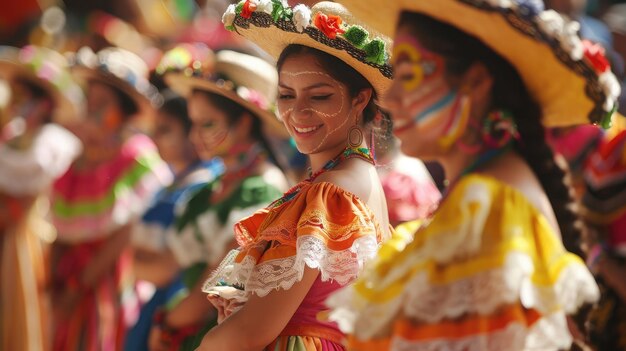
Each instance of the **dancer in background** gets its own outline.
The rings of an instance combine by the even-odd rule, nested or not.
[[[64,56],[52,50],[34,46],[27,46],[20,49],[9,47],[0,47],[0,77],[10,83],[11,98],[8,108],[10,119],[3,129],[0,142],[0,350],[50,351],[51,343],[50,306],[47,294],[49,245],[55,236],[55,230],[45,219],[48,207],[47,195],[55,179],[62,175],[81,151],[81,142],[58,123],[71,124],[79,117],[83,101],[82,90],[71,79]]]
[[[136,320],[138,308],[129,247],[131,227],[144,212],[157,191],[172,182],[171,173],[159,156],[156,147],[147,136],[134,133],[130,127],[136,120],[153,113],[151,105],[157,98],[156,91],[146,80],[148,71],[144,62],[134,54],[118,48],[106,48],[95,54],[85,47],[76,54],[76,64],[73,68],[74,76],[84,83],[87,91],[87,114],[76,130],[84,145],[83,153],[67,172],[55,183],[52,198],[52,217],[59,234],[53,246],[53,261],[51,265],[55,315],[54,350],[65,351],[83,350],[114,351],[122,349],[126,330]]]
[[[582,225],[572,207],[571,191],[545,140],[545,128],[592,122],[603,123],[612,117],[620,88],[600,50],[581,40],[572,28],[577,27],[553,11],[545,11],[541,1],[510,1],[504,2],[449,0],[404,2],[400,1],[359,2],[347,0],[346,4],[373,26],[394,34],[394,84],[385,100],[394,121],[394,133],[402,142],[402,150],[410,156],[441,161],[451,185],[428,225],[419,229],[409,243],[391,242],[380,249],[378,258],[358,282],[329,299],[334,309],[330,316],[351,334],[351,350],[464,349],[499,350],[567,350],[573,342],[566,315],[574,314],[582,304],[595,302],[599,296],[598,287],[581,258]]]
[[[183,269],[182,278],[189,294],[178,302],[167,306],[155,316],[154,325],[150,341],[150,350],[195,350],[205,332],[216,324],[217,313],[202,291],[203,282],[235,244],[233,224],[258,210],[280,195],[287,187],[287,182],[280,169],[271,161],[275,159],[266,139],[266,132],[281,133],[281,126],[272,109],[274,104],[276,84],[276,73],[273,66],[257,57],[226,50],[216,53],[214,72],[198,66],[185,72],[165,74],[165,80],[171,88],[187,98],[192,127],[190,138],[202,160],[222,159],[224,167],[223,174],[200,189],[188,202],[176,219],[176,234],[168,237],[168,246]]]

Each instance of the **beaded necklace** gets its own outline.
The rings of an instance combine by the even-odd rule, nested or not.
[[[353,158],[359,158],[372,164],[376,164],[368,148],[356,148],[348,147],[335,157],[327,162],[322,168],[315,172],[310,174],[308,178],[295,185],[290,189],[280,198],[271,203],[268,207],[270,209],[278,207],[291,200],[306,186],[310,184],[318,177],[322,174],[327,172],[333,169],[346,160]]]

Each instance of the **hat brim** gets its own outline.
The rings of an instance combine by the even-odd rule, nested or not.
[[[334,39],[327,37],[323,32],[312,26],[306,27],[302,33],[298,32],[292,22],[280,20],[275,23],[269,14],[255,12],[249,20],[240,16],[236,17],[233,24],[236,32],[253,42],[275,59],[279,57],[282,52],[288,45],[297,44],[317,49],[336,57],[359,72],[374,88],[379,97],[383,95],[391,85],[392,72],[391,67],[365,62],[366,53],[352,44],[338,36]]]
[[[21,64],[15,62],[4,60],[0,60],[0,77],[10,82],[13,82],[17,79],[24,79],[42,88],[51,96],[55,103],[55,109],[53,115],[53,121],[62,124],[72,123],[80,118],[80,110],[81,106],[77,106],[63,94],[51,83],[39,77],[33,72],[25,67]]]
[[[241,97],[234,91],[223,88],[211,81],[202,78],[187,76],[181,73],[169,73],[165,75],[165,82],[170,88],[178,94],[185,97],[189,97],[194,90],[200,90],[219,95],[227,98],[247,109],[252,115],[260,119],[263,123],[265,132],[283,138],[288,138],[289,135],[283,123],[277,117],[275,113],[265,110]]]
[[[415,1],[408,0],[382,1],[343,0],[342,4],[352,11],[354,15],[369,23],[373,27],[387,35],[394,35],[399,16],[402,11],[421,13],[453,26],[479,39],[513,65],[520,75],[529,91],[543,110],[543,124],[548,127],[553,127],[587,123],[599,123],[607,113],[603,108],[606,97],[599,83],[597,75],[590,66],[580,61],[576,62],[559,46],[553,46],[546,41],[533,23],[512,13],[469,4],[463,1],[455,0]]]
[[[72,67],[71,72],[74,78],[84,86],[86,86],[89,82],[94,81],[100,82],[118,89],[129,97],[136,104],[139,115],[149,115],[153,109],[149,99],[127,83],[121,79],[112,74],[110,74],[84,66],[79,65]]]

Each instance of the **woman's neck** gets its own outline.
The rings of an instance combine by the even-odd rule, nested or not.
[[[470,155],[459,150],[454,148],[444,156],[438,159],[438,160],[444,169],[445,173],[446,179],[449,183],[455,182],[470,165],[474,164],[479,157],[480,153]]]
[[[308,155],[312,172],[314,173],[324,167],[326,164],[328,162],[334,158],[349,146],[343,144],[338,145],[318,153]],[[364,140],[358,148],[369,148]]]

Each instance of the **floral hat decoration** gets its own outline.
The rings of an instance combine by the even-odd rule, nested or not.
[[[578,33],[580,26],[578,22],[568,20],[553,10],[545,10],[543,0],[440,0],[426,1],[404,0],[342,0],[343,4],[357,16],[387,35],[393,35],[399,14],[403,11],[420,13],[449,24],[481,40],[515,67],[535,100],[542,106],[545,126],[550,127],[563,126],[593,122],[608,128],[613,113],[617,108],[617,99],[620,94],[620,84],[612,72],[601,46],[581,39]]]
[[[56,105],[53,117],[54,121],[60,123],[70,122],[81,116],[81,111],[84,107],[84,96],[82,90],[73,80],[68,70],[68,63],[65,57],[56,51],[42,47],[29,45],[20,49],[6,46],[0,46],[0,77],[10,82],[19,79],[23,79],[44,89],[54,100]]]
[[[207,45],[200,43],[179,43],[178,45],[164,53],[154,71],[161,76],[173,72],[183,73],[187,76],[197,75],[202,75],[202,72],[208,72],[213,71],[215,63],[215,54]]]
[[[291,44],[298,44],[314,48],[330,54],[342,60],[362,74],[372,85],[380,97],[391,84],[392,72],[389,60],[390,39],[379,34],[356,19],[340,4],[331,2],[320,2],[310,8],[302,3],[291,8],[284,0],[243,0],[236,4],[230,5],[222,17],[225,28],[236,32],[258,45],[274,58],[278,58],[284,48]]]
[[[213,70],[203,69],[203,64],[199,61],[190,60],[190,65],[180,71],[165,73],[165,80],[168,86],[181,96],[188,96],[195,90],[200,90],[223,96],[235,102],[244,107],[263,122],[267,131],[282,137],[288,136],[283,124],[277,117],[275,111],[275,103],[278,80],[276,69],[273,65],[260,58],[250,55],[228,50],[223,50],[215,53],[215,60]]]
[[[72,73],[76,79],[84,84],[90,81],[98,81],[117,88],[131,98],[137,106],[141,114],[161,105],[162,98],[157,89],[148,81],[149,69],[144,60],[135,54],[127,50],[115,47],[107,47],[95,53],[88,47],[83,47],[73,56],[74,60],[72,69]]]

